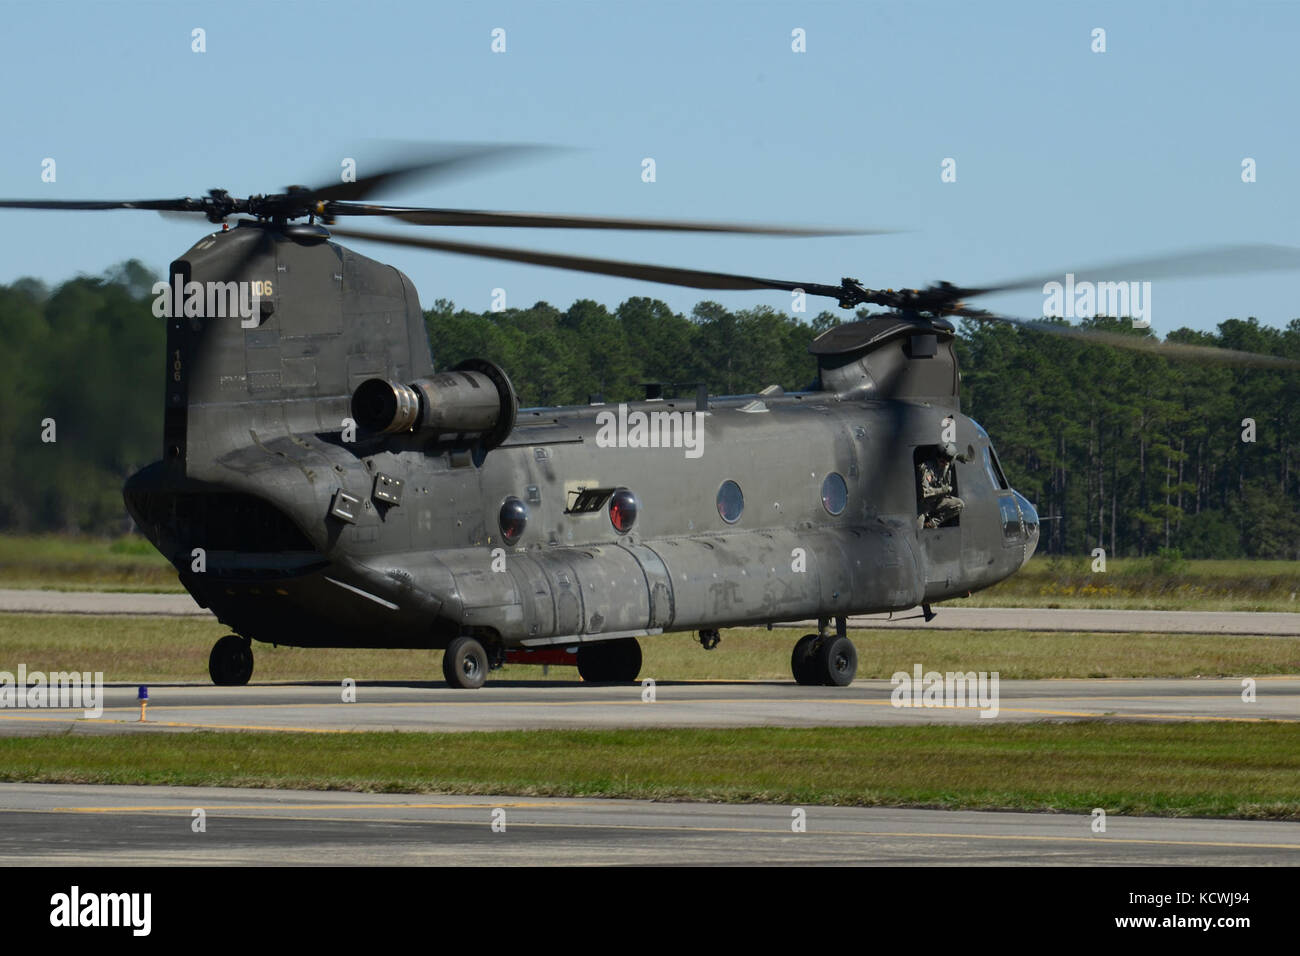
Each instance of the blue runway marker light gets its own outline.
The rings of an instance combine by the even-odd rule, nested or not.
[[[147,686],[138,686],[138,699],[142,701],[148,700],[149,696]]]

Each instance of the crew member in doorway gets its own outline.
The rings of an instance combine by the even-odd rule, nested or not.
[[[964,501],[952,494],[952,464],[954,460],[969,461],[966,457],[958,454],[954,443],[947,442],[938,447],[934,456],[924,461],[918,466],[923,511],[917,520],[926,528],[937,528],[958,515],[964,507]]]

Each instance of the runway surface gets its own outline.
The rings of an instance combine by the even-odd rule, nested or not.
[[[897,707],[891,703],[893,685],[887,680],[858,680],[848,688],[802,687],[791,682],[696,681],[656,683],[653,702],[646,702],[641,684],[609,685],[551,682],[494,681],[478,691],[455,690],[440,683],[362,682],[355,687],[356,702],[344,702],[341,683],[254,684],[237,689],[191,684],[151,684],[146,722],[140,723],[136,685],[105,686],[104,712],[98,719],[86,719],[81,709],[0,709],[0,734],[175,732],[204,729],[323,732],[396,731],[454,732],[507,729],[784,726],[789,727],[890,725],[1108,718],[1153,721],[1300,721],[1300,678],[1258,678],[1254,702],[1243,701],[1240,679],[1031,680],[999,682],[997,716],[981,717],[981,706]]]
[[[878,808],[804,807],[805,832],[792,831],[796,807],[631,801],[155,787],[0,784],[0,865],[377,865],[409,864],[548,865],[659,865],[883,864],[906,865],[1294,865],[1300,863],[1300,823],[1108,816],[1105,833],[1092,833],[1091,816]],[[204,810],[205,832],[194,832],[195,808]]]
[[[992,608],[952,607],[939,607],[937,616],[927,624],[918,609],[897,614],[849,617],[851,628],[918,629],[1028,630],[1115,633],[1158,632],[1175,633],[1208,633],[1300,637],[1300,613]],[[0,612],[211,617],[209,612],[198,607],[188,594],[82,592],[0,589]],[[791,622],[791,626],[813,626],[815,622]]]

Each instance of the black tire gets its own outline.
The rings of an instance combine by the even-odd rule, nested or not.
[[[489,664],[487,654],[482,644],[473,637],[459,636],[452,640],[444,653],[443,662],[443,674],[449,686],[464,689],[476,689],[482,687],[486,680],[489,670]]]
[[[211,651],[209,661],[209,673],[214,684],[218,686],[242,686],[247,684],[251,677],[254,669],[254,660],[250,640],[231,634],[223,637],[216,642]]]
[[[577,663],[579,674],[586,683],[621,683],[637,681],[642,664],[642,651],[636,638],[624,638],[581,645],[578,650]]]
[[[797,683],[801,685],[819,685],[823,683],[815,661],[815,648],[818,638],[818,634],[809,634],[802,637],[794,646],[791,657],[791,671]]]
[[[829,637],[821,645],[816,654],[816,668],[822,683],[828,686],[848,686],[855,677],[857,665],[856,648],[847,637]]]

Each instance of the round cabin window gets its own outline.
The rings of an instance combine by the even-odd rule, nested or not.
[[[743,494],[740,487],[735,481],[727,480],[721,486],[717,494],[717,506],[719,514],[726,523],[733,524],[738,521],[743,511],[744,503]]]
[[[844,478],[838,473],[830,472],[823,482],[821,491],[823,507],[831,516],[838,516],[843,512],[847,504],[847,488]]]

